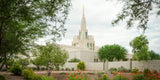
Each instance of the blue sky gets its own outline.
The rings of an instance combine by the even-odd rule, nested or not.
[[[127,49],[128,51],[128,53],[132,54],[131,50],[133,49],[129,46],[129,42],[134,38],[142,33],[142,31],[137,29],[138,28],[134,27],[130,29],[126,29],[126,25],[125,20],[122,22],[113,27],[111,24],[111,22],[115,19],[118,14],[122,9],[123,4],[119,2],[116,2],[116,0],[76,0],[72,0],[72,6],[70,10],[70,12],[68,16],[67,23],[66,22],[65,27],[67,30],[65,36],[66,37],[63,37],[61,41],[57,42],[60,44],[71,45],[73,38],[76,35],[78,35],[78,32],[80,28],[80,24],[82,16],[83,6],[84,4],[85,9],[85,13],[86,23],[89,35],[93,35],[95,40],[95,45],[99,47],[100,47],[106,44],[117,44],[121,45]],[[150,13],[152,14],[149,19],[150,20],[148,24],[149,27],[146,31],[145,35],[147,35],[147,39],[149,40],[149,49],[154,51],[160,54],[160,16],[157,16],[153,13],[155,13],[155,9],[154,11]],[[45,40],[41,40],[42,42]]]

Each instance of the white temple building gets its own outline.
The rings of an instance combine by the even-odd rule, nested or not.
[[[71,46],[67,45],[61,45],[61,47],[67,51],[68,51],[69,57],[68,61],[69,60],[70,60],[74,58],[80,59],[81,61],[88,62],[97,62],[98,60],[97,53],[98,49],[99,48],[95,46],[95,44],[94,37],[92,35],[88,35],[88,31],[86,27],[86,22],[84,12],[84,6],[83,8],[83,13],[81,21],[81,26],[79,31],[79,35],[74,36],[72,43],[72,44]]]

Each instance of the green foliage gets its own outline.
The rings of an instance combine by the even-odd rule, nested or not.
[[[72,69],[73,72],[74,70],[74,68],[70,68]]]
[[[99,80],[110,80],[110,78],[106,76],[108,75],[104,74],[103,77],[98,79]]]
[[[41,80],[57,80],[55,79],[51,76],[41,76]]]
[[[132,69],[131,73],[136,73],[140,70],[137,68],[133,68],[135,69]]]
[[[35,66],[36,65],[38,71],[40,68],[40,67],[42,64],[41,60],[42,60],[39,56],[35,56],[37,57],[32,60],[31,59],[31,64],[32,62]],[[44,70],[44,69],[43,68],[43,70]]]
[[[22,54],[26,54],[25,51],[29,49],[34,44],[32,43],[36,41],[36,39],[44,37],[47,35],[52,35],[55,36],[50,39],[55,40],[60,40],[61,38],[61,36],[63,36],[66,30],[64,27],[65,21],[66,21],[69,9],[69,7],[71,4],[71,0],[26,0],[12,0],[8,1],[4,0],[0,0],[0,45],[0,63],[1,63],[5,64],[8,59],[13,56],[19,53]]]
[[[129,78],[121,75],[118,75],[114,77],[113,80],[129,80]]]
[[[64,70],[69,71],[70,71],[70,67],[69,69],[68,67]]]
[[[135,38],[130,42],[130,46],[133,48],[132,51],[134,53],[134,57],[135,59],[140,61],[143,60],[149,60],[150,58],[149,59],[148,46],[149,42],[148,41],[146,38],[146,36],[142,35],[139,36]]]
[[[5,76],[1,75],[0,76],[0,80],[7,80]]]
[[[81,70],[85,70],[85,63],[83,62],[79,62],[77,65],[77,69]]]
[[[116,72],[118,70],[115,68],[111,68],[108,70],[112,72],[110,73]]]
[[[28,76],[28,80],[42,80],[41,77],[41,76],[33,74],[32,74]]]
[[[8,59],[6,65],[8,66],[12,66],[14,62],[14,60],[13,59],[9,59],[9,61]]]
[[[23,67],[27,67],[25,66],[29,65],[29,60],[27,59],[22,59],[20,58],[17,62],[23,66]]]
[[[49,68],[53,66],[55,66],[56,70],[59,70],[59,66],[63,66],[67,60],[68,59],[68,55],[66,51],[60,48],[60,46],[54,43],[50,44],[52,43],[46,43],[46,45],[42,46],[44,45],[38,45],[36,50],[38,51],[36,52],[40,54],[37,56],[36,55],[37,64],[40,65],[47,66],[45,67]],[[42,63],[39,63],[40,62]]]
[[[110,60],[108,61],[113,61],[114,58],[118,59],[116,60],[125,59],[126,53],[127,55],[127,50],[123,47],[119,45],[115,44],[113,45],[106,45],[101,47],[98,52],[98,56],[101,61],[104,60],[102,61]]]
[[[122,20],[127,19],[126,24],[127,22],[127,28],[129,28],[133,26],[134,24],[138,22],[138,24],[137,28],[139,28],[143,30],[144,31],[148,28],[147,25],[147,24],[149,20],[149,16],[151,11],[155,9],[151,9],[154,8],[158,8],[157,13],[159,16],[160,14],[160,10],[159,5],[160,1],[158,0],[116,0],[118,1],[122,1],[124,5],[123,6],[122,12],[117,16],[117,20],[116,18],[112,23],[112,24],[116,24],[120,21],[124,21]],[[157,5],[156,6],[156,7],[153,6]],[[156,5],[153,5],[154,4]]]
[[[135,74],[134,76],[133,74],[132,80],[147,80],[147,78],[142,74]]]
[[[12,67],[11,66],[10,71],[16,75],[21,75],[23,69],[22,65],[18,64],[19,63],[14,63]]]
[[[66,77],[68,77],[68,80],[88,80],[88,79],[87,75],[80,75],[82,76],[74,75],[73,74]]]
[[[76,58],[74,58],[68,61],[69,62],[80,62],[80,60]]]
[[[117,71],[120,72],[128,72],[128,69],[127,69],[122,66],[118,68]]]
[[[143,71],[144,74],[151,73],[151,71],[147,68],[146,67]]]
[[[22,72],[22,77],[23,75],[24,79],[29,79],[31,75],[35,74],[34,73],[32,69],[28,70],[29,69],[24,69]]]
[[[156,53],[152,50],[148,52],[149,54],[150,59],[153,60],[160,60],[160,55]]]

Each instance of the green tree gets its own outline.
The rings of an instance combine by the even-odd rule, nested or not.
[[[74,58],[68,61],[69,62],[80,62],[80,60],[76,58]]]
[[[17,62],[23,66],[23,67],[27,67],[25,66],[29,65],[29,60],[27,58],[23,59],[20,58]]]
[[[118,61],[122,59],[125,59],[126,53],[127,55],[127,50],[123,47],[117,44],[113,44],[115,45],[106,45],[101,47],[98,52],[98,56],[101,61],[103,61],[104,65],[103,63],[103,70],[105,70],[105,64],[106,60],[110,61],[114,61],[113,60],[115,57]]]
[[[57,70],[59,70],[59,66],[63,66],[67,60],[68,59],[68,55],[66,51],[60,48],[59,45],[55,44],[56,43],[50,44],[52,43],[47,43],[47,44],[43,46],[44,45],[37,46],[37,52],[39,53],[39,57],[35,57],[39,59],[37,60],[41,62],[40,65],[46,66],[48,69],[49,71],[49,68],[54,66]]]
[[[142,71],[144,67],[144,61],[145,61],[150,59],[148,51],[148,45],[149,43],[147,39],[146,40],[146,36],[142,35],[141,35],[137,37],[136,37],[130,42],[130,46],[133,48],[132,51],[134,54],[134,59],[139,61],[143,61],[142,66]]]
[[[66,30],[64,27],[65,21],[67,18],[69,7],[71,4],[70,0],[0,0],[0,63],[2,64],[0,68],[0,70],[10,57],[18,53],[22,53],[25,54],[25,50],[28,50],[32,44],[37,38],[41,38],[45,36],[46,35],[53,35],[53,38],[51,39],[55,40],[60,39]]]
[[[31,59],[31,63],[33,63],[37,68],[37,70],[40,70],[40,66],[43,64],[41,62],[42,60],[39,56],[37,57],[32,60]]]
[[[148,52],[149,54],[150,59],[153,60],[160,60],[160,55],[156,53],[152,50]]]
[[[130,46],[133,48],[132,51],[134,54],[135,59],[139,61],[144,60],[149,60],[150,58],[149,59],[148,46],[149,42],[148,41],[146,38],[146,36],[142,35],[139,36],[135,38],[130,42]]]
[[[160,0],[118,0],[116,1],[121,1],[123,4],[123,8],[121,13],[119,13],[119,16],[118,14],[117,19],[115,19],[112,23],[112,24],[116,24],[120,21],[124,21],[122,20],[127,19],[126,24],[127,22],[127,27],[129,28],[133,26],[133,24],[137,23],[138,21],[138,25],[137,28],[139,28],[143,30],[144,31],[148,28],[147,24],[149,20],[149,16],[151,15],[150,12],[154,10],[154,8],[159,10],[156,10],[158,15],[160,15],[160,8],[159,3],[160,5]]]

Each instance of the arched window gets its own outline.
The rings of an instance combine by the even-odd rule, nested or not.
[[[87,40],[87,32],[85,32],[85,37]]]

